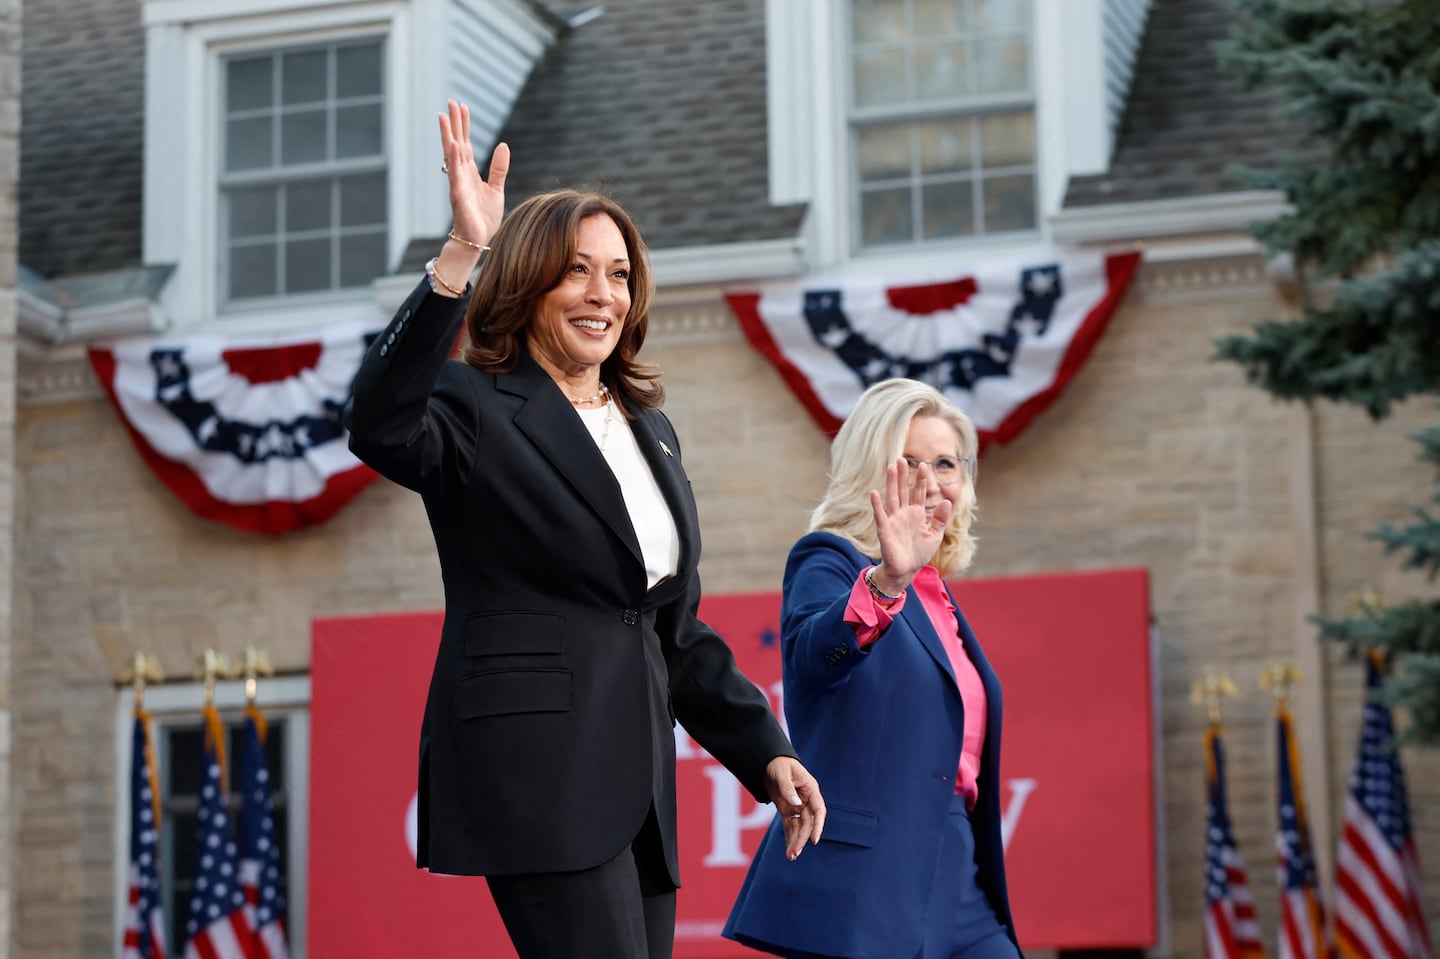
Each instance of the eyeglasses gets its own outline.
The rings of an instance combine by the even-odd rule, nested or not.
[[[903,457],[910,469],[915,470],[923,464],[930,465],[937,482],[942,485],[950,485],[958,481],[962,475],[974,478],[974,459],[970,457],[956,457],[942,456],[930,462],[911,456]]]

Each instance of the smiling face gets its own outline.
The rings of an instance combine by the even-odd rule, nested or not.
[[[530,326],[529,347],[534,359],[574,398],[591,395],[598,389],[601,364],[612,354],[619,340],[631,305],[629,252],[620,229],[609,215],[597,214],[582,219],[577,234],[576,253],[559,284],[543,295]]]
[[[903,450],[903,456],[933,463],[942,457],[959,460],[961,442],[955,431],[947,421],[937,416],[918,415],[912,419]],[[943,498],[952,503],[952,517],[959,516],[964,479],[944,486],[935,481],[932,466],[926,498],[927,513],[933,512]]]

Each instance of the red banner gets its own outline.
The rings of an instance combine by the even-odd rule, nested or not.
[[[1024,948],[1147,947],[1156,941],[1157,916],[1152,699],[1147,578],[1141,569],[958,582],[954,591],[1005,688],[1004,810],[1010,897]],[[308,939],[310,954],[319,956],[474,955],[513,957],[483,879],[433,875],[414,868],[414,803],[419,723],[440,628],[439,613],[317,620],[313,626]],[[757,954],[718,935],[772,810],[757,805],[724,769],[677,729],[681,871],[675,954],[678,959],[723,959]],[[709,597],[700,614],[727,639],[741,667],[781,711],[777,593]]]

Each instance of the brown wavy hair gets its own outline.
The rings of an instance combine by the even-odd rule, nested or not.
[[[565,189],[547,192],[528,198],[508,213],[490,242],[491,249],[482,262],[466,314],[465,338],[458,357],[464,362],[490,373],[513,371],[527,345],[527,335],[544,296],[559,285],[576,258],[579,226],[588,216],[605,215],[615,222],[624,240],[630,262],[628,284],[631,302],[617,346],[601,366],[601,380],[621,399],[620,408],[628,416],[627,407],[658,409],[665,398],[658,367],[636,361],[648,329],[648,313],[654,289],[646,244],[632,219],[616,201],[603,194]]]

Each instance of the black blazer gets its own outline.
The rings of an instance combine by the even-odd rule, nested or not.
[[[420,748],[418,864],[442,873],[488,875],[578,870],[605,863],[635,838],[654,800],[671,877],[677,884],[674,727],[677,717],[694,739],[731,770],[756,799],[765,803],[764,768],[777,755],[795,756],[761,692],[740,673],[725,642],[697,618],[700,539],[694,500],[671,423],[660,411],[641,412],[630,424],[680,532],[679,573],[648,591],[640,550],[618,483],[572,406],[554,381],[527,355],[510,374],[489,374],[449,358],[467,302],[434,295],[423,281],[372,345],[355,379],[345,418],[354,454],[382,474],[422,495],[437,547],[446,599],[444,624],[425,709]]]

